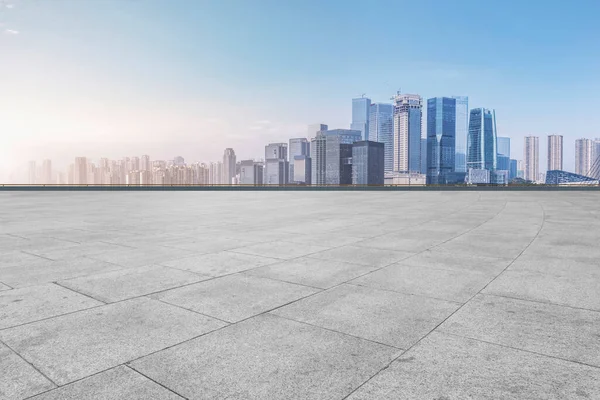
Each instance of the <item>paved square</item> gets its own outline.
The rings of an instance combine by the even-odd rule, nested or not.
[[[190,192],[0,192],[0,399],[314,399],[444,399],[600,399],[600,247],[600,191],[468,191],[338,192],[320,191]]]

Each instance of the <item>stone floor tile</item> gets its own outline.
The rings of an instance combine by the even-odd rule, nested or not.
[[[165,262],[163,265],[183,270],[186,270],[205,275],[216,277],[239,272],[255,268],[280,262],[280,259],[237,253],[229,251],[223,251],[215,253],[196,255]]]
[[[320,252],[315,254],[311,254],[310,257],[319,259],[353,263],[377,267],[382,267],[402,260],[416,254],[411,252],[386,250],[365,247],[351,246],[343,246]]]

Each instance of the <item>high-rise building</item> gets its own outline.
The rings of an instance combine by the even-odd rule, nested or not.
[[[427,144],[428,140],[427,138],[421,138],[421,164],[420,173],[424,175],[428,174],[427,173],[428,163]]]
[[[515,159],[510,159],[509,162],[509,181],[516,178],[517,176],[517,160]]]
[[[53,180],[52,175],[53,177],[52,165],[51,160],[47,159],[43,161],[42,166],[42,182],[40,183],[47,184],[52,184]]]
[[[510,149],[511,145],[510,138],[506,137],[497,137],[497,153],[498,155],[502,155],[509,158],[510,160],[511,153]]]
[[[308,157],[310,153],[310,142],[305,138],[293,138],[289,140],[289,179],[290,183],[301,183],[295,181],[295,175],[294,173],[295,163],[294,161],[296,156],[303,156]]]
[[[312,125],[308,125],[307,136],[309,140],[315,137],[316,137],[317,133],[320,132],[324,131],[323,132],[328,130],[328,125],[324,124],[310,124]]]
[[[456,100],[456,113],[455,144],[455,172],[467,173],[466,165],[467,139],[469,128],[469,119],[468,96],[453,96],[452,98]]]
[[[485,169],[491,171],[495,170],[497,165],[497,137],[495,111],[482,108],[479,108],[470,110],[469,127],[469,133],[467,139],[467,169]]]
[[[352,169],[351,165],[352,151],[351,145],[355,142],[360,141],[361,137],[360,131],[343,129],[337,129],[320,132],[311,142],[311,159],[312,163],[311,172],[312,175],[311,184],[316,185],[323,185],[352,184]]]
[[[258,163],[253,160],[244,160],[240,162],[240,172],[239,185],[262,185],[263,181],[263,167],[261,163]]]
[[[352,118],[351,129],[360,131],[362,140],[369,140],[369,123],[371,100],[364,97],[352,99]]]
[[[231,148],[226,148],[224,152],[223,159],[223,184],[227,185],[231,185],[233,179],[236,175],[236,156],[234,150]]]
[[[140,169],[143,171],[151,171],[150,156],[148,155],[142,155],[141,160],[141,165]]]
[[[296,155],[293,160],[294,168],[294,175],[293,179],[294,183],[299,184],[311,185],[312,167],[312,162],[311,158],[304,155]]]
[[[74,174],[74,183],[77,185],[84,185],[88,183],[88,163],[86,157],[75,157]]]
[[[131,170],[134,171],[139,171],[140,169],[140,158],[138,157],[132,157],[131,160]]]
[[[523,160],[517,160],[517,173],[516,177],[519,178],[524,179],[524,164]]]
[[[422,100],[421,96],[412,94],[402,94],[398,93],[394,98],[394,104],[393,127],[394,134],[393,147],[393,172],[421,172],[421,138],[422,116]]]
[[[384,185],[384,163],[385,157],[384,144],[372,141],[357,141],[352,146],[352,184],[359,185]]]
[[[594,162],[594,143],[592,140],[583,138],[581,139],[577,139],[575,143],[575,173],[584,176],[588,176]]]
[[[272,143],[264,147],[265,149],[264,184],[271,185],[286,185],[289,180],[288,146],[288,143]]]
[[[539,137],[533,136],[525,136],[524,159],[524,179],[528,181],[536,182],[540,179],[539,174]]]
[[[430,98],[427,103],[427,125],[426,156],[424,157],[427,161],[426,175],[428,184],[448,184],[447,175],[455,171],[456,141],[455,142],[456,126],[456,99],[444,97]]]
[[[547,171],[556,170],[563,170],[563,135],[548,135],[548,164]]]
[[[384,144],[385,162],[385,171],[389,172],[393,171],[393,117],[393,105],[384,103],[372,103],[370,107],[369,122],[369,140],[382,143]]]
[[[28,166],[28,184],[33,185],[37,183],[37,171],[36,162],[34,161],[29,161]]]

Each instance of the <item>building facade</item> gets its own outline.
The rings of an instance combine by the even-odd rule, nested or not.
[[[393,142],[393,108],[392,104],[380,103],[372,103],[370,107],[369,122],[369,141],[379,142],[384,144],[385,162],[385,171],[390,173],[393,169]]]
[[[593,163],[594,159],[594,143],[592,140],[583,138],[581,139],[577,139],[575,143],[575,174],[584,176],[588,176],[591,170]]]
[[[497,165],[497,136],[495,111],[482,108],[479,108],[470,110],[469,127],[469,132],[467,140],[467,169],[485,169],[491,171],[495,170]]]
[[[467,172],[466,165],[467,141],[469,126],[469,119],[468,96],[453,96],[452,98],[456,100],[456,117],[455,140],[455,172]]]
[[[224,152],[223,159],[223,184],[227,185],[231,185],[234,177],[236,176],[236,156],[234,150],[231,148],[226,148]]]
[[[294,173],[293,180],[295,184],[310,185],[312,176],[312,162],[311,158],[304,155],[298,155],[300,156],[295,156],[293,161],[294,167],[293,171]]]
[[[427,99],[427,126],[426,153],[425,157],[427,168],[426,166],[427,184],[448,184],[447,175],[455,171],[456,141],[456,99],[443,97]]]
[[[497,137],[497,151],[498,155],[501,155],[509,158],[510,160],[511,155],[510,146],[511,148],[511,143],[510,138],[506,137]]]
[[[563,170],[563,135],[548,135],[548,151],[547,160],[548,164],[547,169],[548,171],[557,170]]]
[[[288,145],[287,143],[272,143],[265,146],[264,182],[264,184],[271,185],[286,185],[289,181]]]
[[[294,167],[295,169],[295,163],[294,161],[296,156],[302,156],[309,157],[310,151],[310,142],[305,138],[293,138],[289,140],[289,177],[290,183],[299,183],[295,181]]]
[[[422,96],[411,94],[402,94],[398,93],[394,98],[394,104],[393,127],[394,134],[393,147],[393,172],[415,172],[419,173],[421,170],[421,141],[422,119]]]
[[[535,182],[539,180],[539,137],[533,136],[525,136],[524,157],[524,180]]]
[[[371,141],[359,141],[352,144],[352,184],[357,185],[384,185],[385,154],[385,146],[383,143]]]
[[[352,169],[351,165],[352,155],[352,144],[361,140],[361,131],[342,129],[336,129],[320,132],[311,142],[311,172],[312,176],[311,185],[327,185],[352,184]]]
[[[352,115],[351,130],[356,130],[361,132],[361,140],[369,140],[369,121],[371,101],[370,99],[364,97],[352,99]]]

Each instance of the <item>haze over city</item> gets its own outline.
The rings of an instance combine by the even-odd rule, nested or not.
[[[576,8],[553,2],[490,2],[462,1],[454,4],[431,1],[398,4],[376,1],[361,6],[342,1],[256,1],[89,1],[64,0],[52,1],[5,0],[0,11],[0,88],[0,178],[5,179],[14,168],[24,168],[29,159],[52,159],[57,168],[64,168],[77,156],[118,158],[149,153],[153,159],[171,159],[178,154],[190,161],[220,160],[225,147],[235,148],[238,159],[261,158],[266,144],[305,135],[309,123],[326,123],[331,128],[350,128],[352,99],[364,93],[375,102],[387,102],[398,91],[420,94],[423,98],[460,95],[469,96],[469,108],[484,107],[496,110],[498,136],[510,137],[514,158],[523,158],[523,136],[540,136],[540,171],[546,168],[545,136],[552,134],[564,135],[564,169],[573,170],[575,138],[598,138],[600,118],[593,108],[600,85],[600,57],[594,51],[600,33],[595,20],[600,8],[596,1],[581,1]]]

